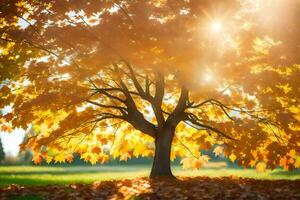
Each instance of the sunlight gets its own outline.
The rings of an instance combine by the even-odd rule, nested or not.
[[[211,25],[211,29],[213,33],[218,33],[222,31],[222,24],[219,22],[213,22]]]
[[[207,72],[203,75],[203,79],[205,82],[209,82],[212,81],[213,77],[212,76],[209,72]]]

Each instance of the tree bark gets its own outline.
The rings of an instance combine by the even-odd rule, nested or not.
[[[157,136],[155,140],[155,152],[154,159],[150,176],[151,179],[160,177],[175,178],[172,173],[170,163],[171,148],[172,142],[174,135],[174,130],[171,128],[167,128],[160,132]]]

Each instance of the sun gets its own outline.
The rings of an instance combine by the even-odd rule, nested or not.
[[[214,22],[211,24],[211,28],[212,32],[217,33],[221,32],[222,30],[222,24],[219,22]]]
[[[205,82],[211,82],[213,78],[212,74],[208,72],[207,72],[205,73],[204,73],[203,77],[202,77]]]

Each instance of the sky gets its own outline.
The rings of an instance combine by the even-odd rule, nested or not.
[[[23,140],[25,133],[26,132],[22,129],[16,129],[11,133],[6,133],[0,132],[0,136],[6,156],[17,156],[19,152],[19,144],[21,144]]]

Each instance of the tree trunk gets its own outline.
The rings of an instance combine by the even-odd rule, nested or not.
[[[174,132],[175,130],[169,128],[164,130],[159,134],[158,135],[155,140],[155,152],[154,159],[150,176],[151,179],[159,177],[162,177],[175,178],[172,173],[171,170],[170,161],[171,149],[172,141],[174,136]]]

